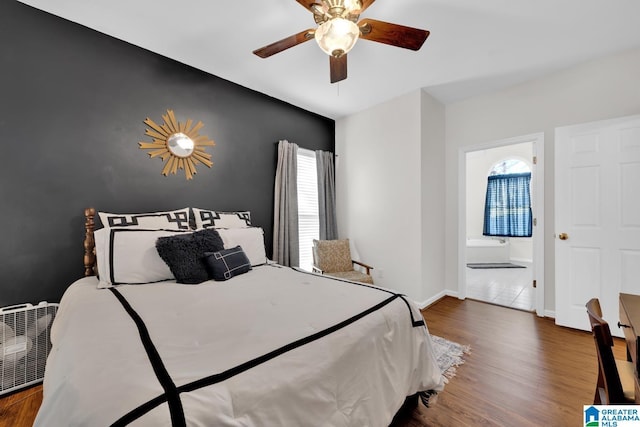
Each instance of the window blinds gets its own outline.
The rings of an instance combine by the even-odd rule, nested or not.
[[[313,239],[319,239],[318,190],[316,160],[314,151],[299,148],[297,156],[298,176],[298,187],[299,243],[300,267],[310,271],[313,263],[312,253]]]

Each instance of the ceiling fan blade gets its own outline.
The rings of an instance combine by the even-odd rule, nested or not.
[[[317,2],[314,0],[296,0],[297,2],[308,10],[312,12],[311,6]]]
[[[335,83],[347,78],[347,55],[345,54],[338,58],[330,55],[330,75],[331,83]]]
[[[266,58],[280,52],[312,39],[314,38],[314,29],[308,29],[306,30],[278,41],[253,51],[254,54],[262,58]]]
[[[363,19],[358,24],[361,30],[360,38],[416,51],[420,49],[429,35],[429,31],[400,25],[371,19]]]

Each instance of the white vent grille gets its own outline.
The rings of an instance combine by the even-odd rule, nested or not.
[[[41,382],[43,378],[46,360],[51,348],[50,335],[50,329],[58,308],[58,304],[42,302],[35,306],[28,304],[0,308],[0,395],[34,384]]]

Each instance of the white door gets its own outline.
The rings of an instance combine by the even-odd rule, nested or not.
[[[623,336],[617,325],[619,317],[618,296],[620,292],[640,294],[640,115],[565,127],[555,129],[555,260],[556,324],[586,330],[590,330],[585,304],[590,298],[599,297],[603,310],[603,317],[609,322],[613,335]]]

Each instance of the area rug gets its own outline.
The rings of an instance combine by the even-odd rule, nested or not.
[[[434,351],[438,365],[444,377],[446,382],[455,376],[457,367],[464,363],[464,355],[470,353],[471,349],[469,345],[462,345],[435,335],[431,335]]]
[[[469,345],[462,345],[435,335],[431,335],[431,339],[433,346],[434,355],[436,356],[437,363],[444,378],[444,382],[448,383],[450,379],[454,377],[456,373],[457,367],[464,363],[464,355],[470,353],[471,349]],[[438,392],[431,390],[418,393],[420,399],[426,407],[430,407],[437,402]]]
[[[525,266],[513,264],[514,263],[469,263],[468,262],[467,267],[474,269],[487,269],[508,268],[526,268]]]

